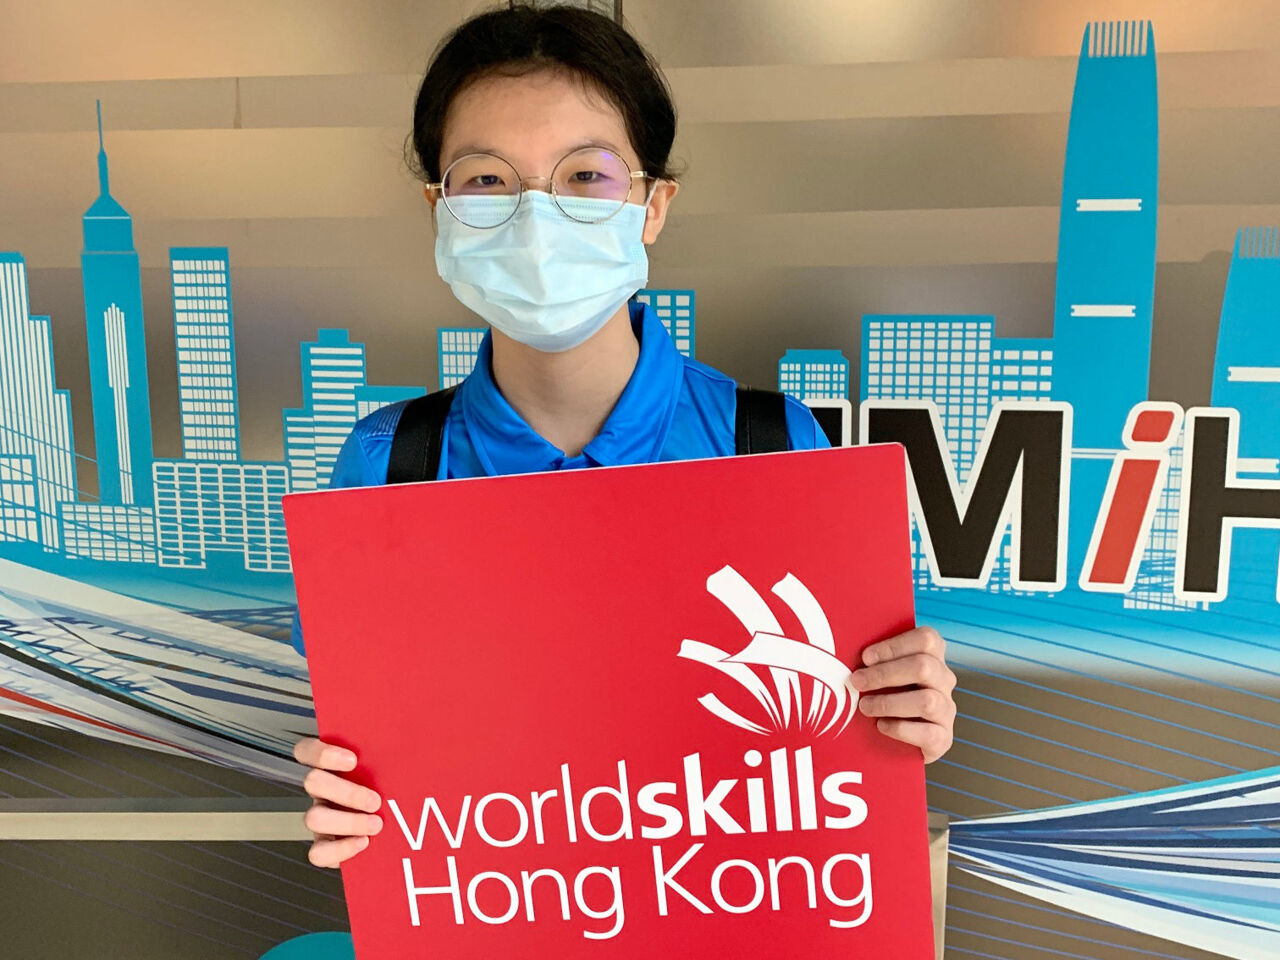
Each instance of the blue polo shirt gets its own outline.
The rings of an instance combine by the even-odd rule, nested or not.
[[[493,378],[491,333],[485,332],[473,372],[459,385],[445,423],[439,479],[464,478],[728,456],[735,453],[736,382],[725,374],[680,354],[650,306],[634,300],[629,303],[631,321],[640,346],[637,366],[598,435],[577,456],[569,456],[535,432],[503,397]],[[385,484],[392,440],[406,401],[398,401],[359,420],[340,448],[329,483],[330,489]],[[830,443],[807,407],[788,395],[784,407],[791,450],[826,448]],[[295,649],[304,654],[298,618],[295,612],[291,640]]]

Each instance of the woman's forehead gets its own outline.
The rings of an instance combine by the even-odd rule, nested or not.
[[[639,163],[630,144],[622,115],[611,101],[583,80],[564,71],[540,70],[519,75],[489,75],[466,85],[453,99],[446,117],[441,144],[441,168],[468,152],[494,152],[511,161],[518,169],[549,173],[540,166],[553,163],[567,152],[587,144],[609,147],[634,167]]]

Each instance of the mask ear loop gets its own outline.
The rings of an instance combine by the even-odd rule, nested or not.
[[[663,181],[662,178],[652,177],[653,182],[647,194],[645,202],[643,206],[647,213],[649,207],[652,199],[656,192],[657,186]]]
[[[439,233],[437,217],[437,205],[443,202],[443,198],[438,198],[436,203],[430,203],[427,194],[431,187],[424,185],[424,199],[428,199],[428,205],[430,209],[430,220],[433,231],[433,237],[438,237]]]
[[[656,193],[657,186],[662,182],[664,182],[663,178],[654,177],[652,184],[648,191],[645,202],[643,206],[644,214],[644,218],[641,226],[642,236],[647,224],[648,214],[653,197]]]

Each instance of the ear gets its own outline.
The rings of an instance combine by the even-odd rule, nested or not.
[[[646,216],[642,239],[645,244],[651,244],[655,242],[664,227],[668,210],[671,202],[678,192],[679,184],[669,180],[658,180],[653,189],[653,193],[646,211]]]
[[[423,194],[430,207],[429,213],[433,234],[438,236],[438,203],[439,197],[428,187],[424,185],[423,190]]]

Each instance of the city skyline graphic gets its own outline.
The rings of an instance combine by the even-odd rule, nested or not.
[[[182,458],[157,458],[153,453],[140,273],[131,216],[110,191],[109,168],[98,101],[98,195],[84,215],[82,267],[99,496],[85,500],[76,483],[75,462],[96,460],[73,447],[68,390],[56,388],[49,318],[29,313],[25,260],[19,252],[0,252],[0,286],[7,333],[33,360],[16,353],[3,370],[18,403],[0,438],[0,555],[51,572],[94,579],[94,561],[126,569],[141,584],[153,567],[169,571],[218,569],[224,576],[290,573],[280,500],[286,493],[326,488],[341,445],[358,420],[385,406],[425,394],[426,386],[368,384],[365,347],[342,328],[318,328],[315,340],[299,344],[303,404],[281,410],[283,458],[278,462],[241,459],[241,412],[237,377],[230,252],[226,246],[170,247],[169,258]],[[651,305],[681,353],[692,358],[695,340],[694,290],[640,290],[635,298]],[[456,386],[472,371],[485,328],[440,327],[437,331],[439,387]]]
[[[16,350],[6,369],[16,403],[0,449],[0,554],[47,570],[93,577],[85,562],[133,565],[142,580],[148,567],[176,570],[232,569],[236,557],[244,575],[289,573],[279,500],[285,493],[326,487],[340,446],[358,419],[381,407],[426,393],[426,385],[374,385],[367,382],[365,347],[342,328],[322,328],[300,347],[302,405],[281,410],[283,454],[279,461],[242,461],[230,256],[227,247],[171,247],[169,257],[182,458],[154,457],[139,264],[130,215],[113,195],[99,101],[97,166],[99,194],[83,215],[82,275],[99,495],[94,500],[77,494],[76,462],[90,459],[72,445],[68,391],[56,388],[49,318],[29,314],[24,258],[17,251],[0,253],[7,322]],[[994,315],[864,315],[857,400],[915,400],[934,405],[958,482],[967,482],[988,418],[998,402],[1060,399],[1074,409],[1070,565],[1077,571],[1129,408],[1147,399],[1153,310],[1158,169],[1157,92],[1152,31],[1130,23],[1082,52],[1071,109],[1062,191],[1053,333],[1043,338],[1000,338]],[[1236,237],[1220,321],[1211,402],[1241,411],[1240,477],[1275,478],[1280,472],[1263,430],[1280,412],[1280,340],[1269,312],[1280,291],[1277,229],[1244,227]],[[851,363],[838,349],[788,349],[778,362],[778,388],[810,404],[834,443],[845,439],[838,405],[850,399]],[[1187,609],[1172,593],[1182,449],[1176,447],[1135,588],[1122,601],[1132,608]],[[635,295],[656,312],[682,354],[693,357],[696,340],[695,290],[651,289]],[[437,329],[437,385],[454,386],[471,372],[483,327]],[[1236,537],[1238,561],[1252,572],[1277,541],[1269,531],[1248,530]],[[1008,535],[990,588],[1008,589]],[[933,586],[917,534],[917,584]]]
[[[1010,404],[1066,403],[1073,412],[1066,588],[1050,594],[1012,589],[1010,531],[981,590],[936,586],[916,535],[917,617],[944,633],[951,665],[971,683],[953,752],[930,768],[930,805],[952,821],[953,889],[988,896],[994,887],[1053,916],[1068,911],[1223,956],[1257,960],[1280,951],[1280,908],[1253,879],[1280,865],[1274,746],[1280,654],[1275,607],[1280,530],[1238,527],[1230,540],[1230,592],[1219,602],[1185,602],[1174,595],[1182,477],[1182,439],[1176,436],[1133,588],[1125,593],[1085,593],[1077,583],[1131,409],[1149,400],[1159,181],[1158,90],[1153,26],[1131,21],[1091,24],[1083,31],[1064,156],[1052,333],[1043,337],[1004,337],[994,313],[867,314],[858,318],[859,369],[839,349],[789,348],[777,360],[778,387],[810,405],[831,437],[848,437],[851,408],[870,400],[928,404],[960,487],[971,481],[993,412]],[[74,448],[69,391],[56,387],[50,317],[31,313],[23,255],[0,254],[0,713],[154,751],[195,758],[282,783],[297,782],[289,744],[315,729],[305,661],[287,646],[294,599],[280,498],[327,485],[339,447],[359,418],[426,392],[427,384],[369,384],[366,346],[343,327],[323,327],[299,346],[302,395],[279,413],[284,435],[278,460],[243,460],[243,417],[236,374],[233,249],[174,245],[169,252],[175,355],[148,358],[132,218],[112,192],[99,110],[98,194],[84,214],[82,259],[95,458]],[[1218,313],[1211,402],[1239,418],[1239,449],[1228,479],[1271,489],[1280,477],[1280,229],[1240,224]],[[182,456],[158,458],[152,446],[148,364],[176,363]],[[696,353],[698,309],[695,289],[640,290],[686,357]],[[454,386],[471,371],[484,328],[439,327],[436,384]],[[81,492],[76,465],[97,459],[98,497]],[[990,734],[1019,738],[1020,755],[996,746]],[[1011,944],[1033,942],[1011,928]]]
[[[280,499],[286,493],[327,487],[338,451],[357,420],[384,406],[426,393],[427,386],[368,384],[365,347],[342,328],[321,328],[299,347],[302,405],[281,410],[283,456],[277,461],[242,460],[230,251],[225,247],[171,247],[169,257],[182,457],[158,459],[153,453],[139,265],[130,214],[111,193],[101,102],[97,103],[99,192],[83,216],[82,276],[99,494],[94,498],[79,495],[75,465],[94,459],[73,448],[68,390],[56,388],[49,318],[30,314],[22,253],[0,252],[6,332],[13,346],[4,374],[13,400],[0,442],[0,555],[58,573],[94,578],[96,563],[137,567],[129,573],[145,581],[148,569],[238,571],[249,577],[290,572]],[[1073,407],[1070,567],[1078,571],[1129,409],[1148,399],[1155,263],[1158,109],[1152,29],[1133,22],[1091,33],[1079,61],[1063,176],[1053,334],[1044,338],[1000,338],[995,315],[866,315],[861,318],[861,359],[856,400],[913,400],[933,405],[958,482],[966,484],[992,410],[1005,401],[1058,400]],[[1240,411],[1240,478],[1268,480],[1280,475],[1265,427],[1280,415],[1280,340],[1271,305],[1280,297],[1280,240],[1276,228],[1244,227],[1237,233],[1219,323],[1211,402]],[[788,349],[778,361],[778,388],[810,404],[834,443],[849,431],[822,412],[849,399],[855,370],[838,349]],[[1196,606],[1175,600],[1172,589],[1182,451],[1177,445],[1135,586],[1122,600],[1129,607],[1178,610]],[[635,295],[656,312],[683,355],[693,357],[696,340],[695,290],[651,289]],[[437,329],[437,385],[454,386],[471,372],[483,327]],[[1253,573],[1279,541],[1270,531],[1246,530],[1236,537],[1236,560]],[[1007,590],[1008,534],[990,588]],[[918,548],[917,582],[930,589],[930,573]]]

